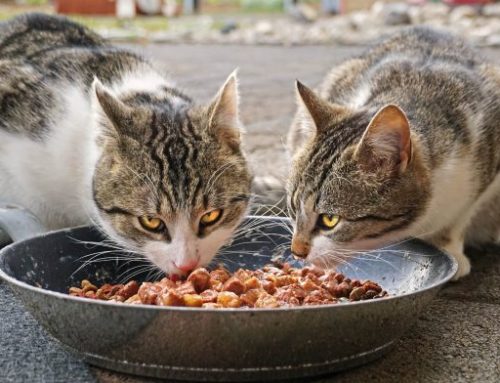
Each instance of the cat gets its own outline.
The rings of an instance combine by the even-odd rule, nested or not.
[[[226,243],[248,210],[252,177],[241,147],[241,131],[237,75],[232,73],[210,103],[199,106],[177,88],[145,59],[135,53],[108,45],[102,38],[80,25],[60,17],[38,14],[27,14],[0,25],[0,200],[20,205],[32,211],[49,230],[95,222],[113,240],[125,248],[143,255],[166,273],[182,275],[199,266],[208,264],[219,248]]]
[[[464,253],[464,245],[478,246],[499,240],[500,231],[500,67],[490,64],[462,40],[447,33],[424,27],[412,27],[389,37],[359,57],[348,60],[329,73],[317,92],[297,82],[298,110],[289,132],[288,147],[293,157],[287,185],[287,204],[295,225],[292,247],[293,254],[318,262],[322,259],[347,257],[350,252],[378,247],[410,237],[418,237],[432,243],[452,255],[459,264],[455,280],[470,273],[470,261]]]

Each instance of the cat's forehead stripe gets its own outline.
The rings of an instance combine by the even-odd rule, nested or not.
[[[160,125],[159,129],[166,130],[165,139],[158,143],[158,150],[163,154],[161,159],[164,170],[164,176],[161,181],[163,188],[172,197],[169,202],[171,208],[187,205],[188,201],[192,200],[192,192],[191,185],[196,184],[200,176],[193,163],[198,156],[198,150],[191,141],[193,137],[183,129],[187,124],[180,118],[184,117],[177,115],[175,120],[170,120],[167,115],[155,122]]]
[[[318,190],[321,190],[325,182],[334,170],[334,165],[339,159],[345,149],[353,144],[360,139],[368,123],[368,117],[362,114],[356,114],[340,122],[329,130],[327,135],[323,135],[316,140],[321,145],[315,145],[316,150],[311,152],[305,171],[306,176],[302,178],[302,187],[308,195],[317,193],[316,206],[321,196]],[[314,179],[310,179],[312,174]]]
[[[193,206],[203,190],[203,172],[207,164],[200,163],[200,154],[203,138],[196,129],[188,113],[179,112],[173,115],[153,111],[150,124],[152,132],[145,144],[150,148],[152,158],[157,165],[160,172],[161,188],[167,198],[168,210],[174,210],[180,207]],[[209,203],[207,199],[204,203],[207,207]]]
[[[160,139],[159,138],[162,134],[162,130],[157,126],[156,119],[157,121],[156,113],[152,113],[152,119],[150,125],[152,132],[150,139],[146,145],[151,147],[151,158],[155,163],[159,172],[159,177],[160,181],[159,183],[159,187],[163,192],[168,201],[169,205],[172,206],[172,197],[169,192],[164,186],[163,181],[165,177],[164,167],[163,162],[157,152],[157,148],[155,146],[155,141]],[[161,205],[161,201],[158,202]],[[158,206],[159,209],[161,206]]]

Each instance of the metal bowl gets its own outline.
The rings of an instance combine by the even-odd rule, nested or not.
[[[258,381],[313,376],[341,370],[366,363],[383,355],[412,324],[441,286],[456,273],[456,263],[452,258],[420,240],[412,240],[356,258],[338,269],[352,278],[370,279],[380,283],[392,296],[383,299],[333,305],[272,309],[209,309],[132,305],[75,298],[64,293],[85,277],[96,283],[116,282],[125,262],[112,260],[90,264],[74,273],[81,265],[81,257],[100,251],[110,251],[104,246],[88,245],[104,238],[92,227],[80,227],[41,235],[9,245],[0,252],[0,275],[11,287],[38,321],[69,350],[95,365],[123,372],[161,378],[203,381]],[[287,219],[249,217],[249,222],[260,227],[237,239],[226,249],[234,254],[221,260],[232,269],[240,267],[255,268],[268,263],[277,250],[290,240]]]

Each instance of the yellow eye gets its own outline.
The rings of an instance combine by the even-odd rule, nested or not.
[[[143,216],[138,218],[140,223],[143,228],[149,231],[152,231],[157,232],[162,231],[164,228],[164,224],[162,220],[158,218],[154,218],[146,216]]]
[[[318,225],[322,229],[326,230],[330,230],[334,228],[338,223],[340,219],[341,218],[337,215],[322,214],[319,216]]]
[[[201,225],[206,226],[208,226],[214,224],[219,220],[222,215],[222,209],[216,209],[206,213],[201,217],[200,221]]]

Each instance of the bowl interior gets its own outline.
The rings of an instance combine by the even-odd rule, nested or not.
[[[136,256],[128,255],[105,245],[103,236],[91,226],[54,232],[18,243],[3,249],[0,261],[0,268],[9,276],[33,286],[64,293],[68,291],[69,287],[78,285],[83,278],[97,284],[108,283],[122,283],[132,279],[140,281],[160,279],[164,274],[156,270],[152,270],[148,262]],[[391,294],[396,295],[413,292],[439,283],[451,276],[455,267],[452,259],[435,248],[421,241],[413,239],[386,248],[350,256],[347,262],[336,268],[351,278],[370,279],[379,283]],[[301,262],[294,260],[289,251],[290,233],[288,220],[279,218],[262,218],[250,217],[243,223],[249,229],[236,238],[231,245],[224,247],[211,265],[222,263],[232,271],[242,267],[253,269],[270,263],[272,258],[278,255],[295,266],[301,266]]]

